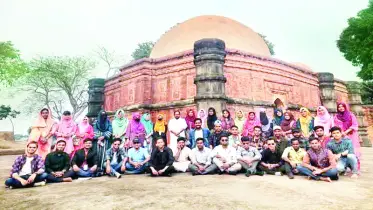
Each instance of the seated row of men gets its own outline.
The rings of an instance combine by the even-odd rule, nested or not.
[[[342,138],[341,128],[333,127],[331,131],[333,139],[327,144],[327,149],[322,147],[318,138],[314,137],[309,138],[310,149],[306,151],[301,147],[298,139],[293,138],[289,147],[281,152],[280,145],[284,142],[279,142],[274,139],[269,139],[266,143],[268,147],[261,154],[258,149],[252,145],[252,138],[242,137],[241,144],[237,149],[229,145],[229,137],[225,135],[220,136],[220,144],[213,149],[206,147],[203,138],[196,138],[196,147],[192,149],[185,146],[186,138],[178,137],[177,152],[165,146],[165,139],[159,138],[156,142],[156,148],[150,156],[146,149],[142,148],[138,140],[134,139],[134,147],[129,150],[128,154],[120,147],[121,139],[115,139],[111,148],[106,151],[106,173],[111,176],[121,177],[122,172],[136,174],[143,173],[148,170],[152,176],[170,176],[174,171],[179,172],[189,171],[194,175],[201,175],[217,173],[221,174],[225,173],[235,175],[243,170],[248,178],[252,174],[261,175],[268,174],[281,175],[285,172],[290,179],[294,178],[294,174],[302,174],[307,176],[311,179],[328,181],[337,180],[339,173],[343,173],[348,166],[353,173],[352,178],[357,178],[357,160],[352,147],[351,140]],[[26,154],[18,157],[15,161],[12,168],[10,178],[6,180],[5,185],[12,188],[45,185],[44,179],[48,182],[69,182],[78,177],[94,177],[97,169],[98,161],[96,151],[92,149],[92,139],[85,139],[84,148],[78,150],[71,162],[67,153],[63,152],[66,145],[65,139],[58,139],[56,145],[56,150],[46,157],[45,164],[40,156],[36,155],[37,147],[37,142],[28,142]]]

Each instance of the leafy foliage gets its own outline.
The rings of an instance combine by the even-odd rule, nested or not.
[[[260,33],[258,33],[264,40],[268,47],[271,55],[275,55],[274,47],[275,45],[266,38],[266,36]]]
[[[25,77],[19,85],[20,89],[29,93],[25,107],[30,113],[41,107],[46,106],[51,109],[54,117],[56,118],[60,118],[63,111],[71,108],[72,113],[74,118],[78,117],[86,108],[88,99],[87,88],[89,75],[92,69],[95,67],[96,63],[85,57],[41,57],[38,59],[33,60],[30,64],[30,72]]]
[[[369,0],[369,7],[360,11],[357,15],[357,17],[353,17],[348,20],[348,27],[344,29],[337,41],[337,45],[339,49],[343,54],[346,59],[351,62],[355,66],[357,66],[361,68],[357,75],[364,80],[373,80],[373,0]]]
[[[149,41],[148,42],[140,43],[131,55],[134,60],[136,60],[149,57],[151,52],[154,45],[154,43]]]
[[[14,48],[13,44],[12,43],[8,41],[9,42],[0,42],[0,83],[7,85],[12,85],[15,80],[16,80],[27,72],[27,66],[22,60],[20,57],[20,54],[18,50]]]
[[[362,100],[364,104],[373,104],[373,81],[366,81],[361,83],[361,94]]]
[[[11,110],[13,109],[9,106],[1,105],[0,108],[0,120],[1,120],[5,119],[9,117],[13,118],[17,118],[15,117],[20,114],[20,112],[15,110]]]

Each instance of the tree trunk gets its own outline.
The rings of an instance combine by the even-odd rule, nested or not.
[[[14,131],[14,124],[11,118],[12,117],[8,117],[8,118],[10,121],[12,125],[12,129],[13,137],[14,139],[14,134],[15,136]]]

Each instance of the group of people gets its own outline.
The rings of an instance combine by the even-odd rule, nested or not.
[[[101,111],[92,127],[87,116],[77,125],[73,120],[70,112],[65,111],[59,123],[55,123],[51,116],[51,111],[45,108],[40,111],[38,121],[32,126],[25,154],[16,158],[9,178],[4,185],[11,188],[43,185],[47,182],[69,182],[78,177],[89,178],[106,174],[120,178],[123,173],[137,174],[148,172],[152,176],[170,176],[174,172],[190,172],[194,175],[217,174],[227,173],[234,175],[242,171],[247,176],[268,174],[281,175],[285,174],[292,179],[295,174],[303,174],[311,179],[328,181],[337,180],[340,174],[351,172],[351,178],[357,178],[360,170],[360,148],[357,119],[345,103],[338,103],[338,111],[333,118],[324,106],[317,107],[317,113],[314,118],[307,108],[301,108],[299,118],[295,119],[293,114],[288,110],[284,112],[280,109],[275,109],[273,118],[267,115],[265,109],[260,110],[259,118],[255,112],[249,112],[246,119],[242,111],[237,111],[234,119],[228,110],[223,110],[222,116],[218,118],[215,109],[201,110],[196,115],[193,109],[188,111],[183,119],[180,111],[174,111],[174,117],[167,123],[163,115],[159,114],[153,124],[149,113],[133,113],[132,119],[128,120],[123,110],[117,110],[111,122],[106,111]]]

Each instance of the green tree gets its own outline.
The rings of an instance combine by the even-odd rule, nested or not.
[[[154,45],[154,43],[149,41],[148,42],[140,43],[131,55],[134,61],[135,60],[136,60],[149,57],[151,52]]]
[[[373,104],[373,81],[366,81],[361,83],[361,94],[362,100],[364,104]]]
[[[269,49],[271,55],[275,55],[274,47],[275,45],[271,42],[268,40],[266,36],[260,33],[258,33],[263,39],[267,45]]]
[[[60,118],[63,111],[70,109],[72,112],[74,120],[87,108],[88,96],[87,90],[89,74],[96,64],[91,59],[83,57],[41,57],[38,59],[33,60],[30,64],[30,72],[25,77],[19,85],[20,89],[29,93],[29,94],[24,107],[29,112],[33,112],[40,107],[45,106],[52,110],[55,118]]]
[[[13,44],[9,41],[5,42],[0,42],[0,83],[3,84],[8,85],[12,85],[15,80],[16,80],[27,72],[27,66],[24,61],[20,58],[20,54],[18,50],[14,48]]]
[[[10,106],[1,105],[0,108],[0,120],[3,120],[8,118],[10,121],[12,125],[12,131],[14,135],[14,124],[12,120],[12,118],[16,118],[16,116],[20,114],[20,112],[12,109]]]
[[[357,17],[353,17],[348,19],[348,27],[343,30],[339,38],[337,41],[337,45],[340,51],[343,53],[344,57],[354,65],[360,67],[360,70],[357,75],[364,80],[373,80],[373,0],[369,0],[369,7],[358,12]]]

